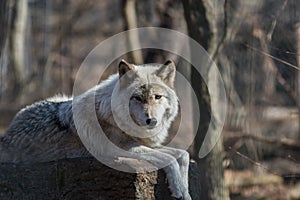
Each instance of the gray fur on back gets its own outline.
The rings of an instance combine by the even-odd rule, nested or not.
[[[0,161],[5,162],[24,161],[28,162],[37,161],[46,161],[59,159],[69,157],[74,157],[88,155],[80,140],[74,131],[74,127],[72,127],[72,123],[71,100],[63,102],[57,102],[49,100],[45,100],[33,104],[21,110],[15,117],[3,136],[0,140]]]

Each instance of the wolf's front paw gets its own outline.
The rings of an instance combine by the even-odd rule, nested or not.
[[[192,199],[189,193],[187,191],[185,194],[184,192],[183,199],[184,200],[192,200]]]
[[[170,187],[172,195],[172,196],[176,198],[177,199],[188,200],[192,200],[191,196],[189,194],[187,189],[182,189],[184,188],[172,190]]]

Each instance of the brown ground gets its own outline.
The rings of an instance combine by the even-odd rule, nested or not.
[[[259,199],[282,200],[289,200],[300,199],[300,183],[297,184],[293,183],[286,183],[282,177],[273,174],[267,173],[254,173],[253,171],[245,170],[241,171],[225,170],[225,179],[230,191],[230,195],[232,200],[255,200]]]

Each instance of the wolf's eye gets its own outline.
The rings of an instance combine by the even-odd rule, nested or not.
[[[161,99],[162,95],[155,95],[155,99],[157,100]]]

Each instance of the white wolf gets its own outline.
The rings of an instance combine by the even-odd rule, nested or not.
[[[62,99],[57,97],[36,103],[21,110],[16,116],[0,140],[0,162],[36,162],[54,160],[71,157],[85,156],[89,154],[78,136],[83,131],[86,137],[94,138],[89,121],[90,113],[95,112],[97,120],[109,140],[119,147],[129,152],[138,159],[142,159],[155,166],[164,166],[172,196],[185,199],[191,199],[188,190],[188,176],[189,154],[184,150],[167,147],[162,145],[168,135],[168,130],[178,111],[178,100],[174,88],[174,82],[176,71],[175,65],[172,61],[168,61],[163,65],[154,64],[134,65],[122,60],[119,65],[119,72],[113,75],[95,87],[72,99]],[[122,156],[115,152],[110,152],[104,141],[95,141],[102,149],[101,154],[106,157],[113,157]],[[85,119],[76,125],[73,112],[87,113]],[[94,104],[93,111],[86,110],[87,100],[94,97]],[[113,91],[117,91],[116,96]]]

